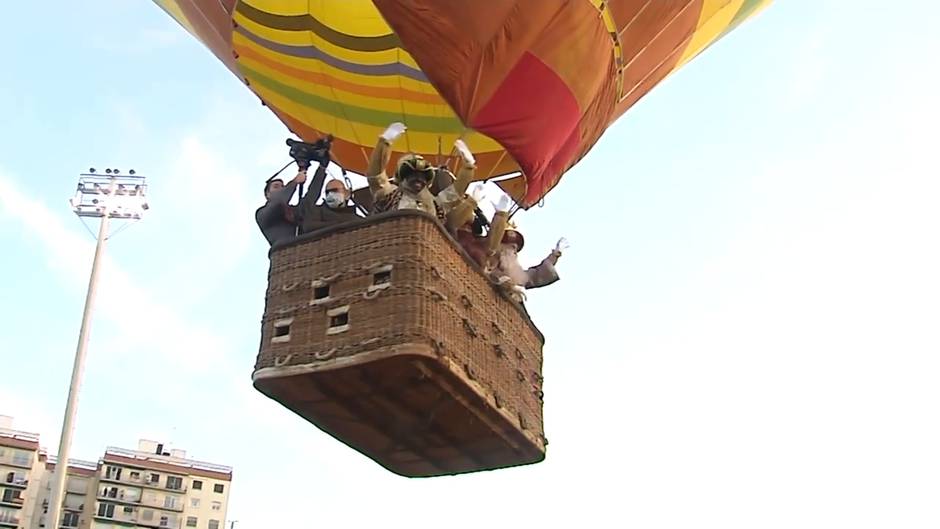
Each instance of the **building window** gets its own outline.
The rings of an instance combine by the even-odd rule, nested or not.
[[[168,476],[166,483],[166,488],[173,490],[182,490],[182,478],[174,476]]]
[[[160,478],[160,475],[155,473],[151,473],[150,476],[150,483],[158,483]]]
[[[187,527],[197,527],[198,523],[198,521],[197,517],[195,517],[189,516],[191,517],[187,517],[186,524]]]
[[[200,499],[198,498],[191,498],[191,506],[194,508],[199,508],[200,504]]]
[[[28,481],[23,473],[17,472],[9,472],[5,477],[5,483],[12,484],[22,486],[28,486]]]
[[[129,506],[124,506],[123,508],[123,512],[127,514],[131,514],[134,512],[134,508]]]
[[[80,494],[83,495],[87,493],[88,483],[86,479],[70,476],[69,475],[67,482],[67,488],[66,490],[70,493]]]
[[[219,502],[213,501],[211,505],[211,509],[215,511],[217,511],[221,510],[221,503]]]
[[[98,517],[104,517],[113,518],[115,505],[106,503],[100,503],[98,509]]]
[[[135,481],[139,481],[141,476],[140,477],[140,472],[135,471],[131,471],[133,472],[130,472],[130,479]]]
[[[195,490],[202,490],[202,488],[203,482],[199,480],[193,480],[192,484],[192,488]]]
[[[63,520],[61,525],[64,527],[79,527],[79,514],[72,512],[66,512],[63,516]]]
[[[13,489],[4,489],[3,492],[2,501],[5,503],[22,503],[23,501],[21,497],[21,491]]]
[[[14,465],[21,466],[31,466],[30,463],[32,453],[24,451],[18,450],[14,450],[12,460]]]
[[[164,507],[168,509],[177,509],[177,498],[173,496],[167,495],[164,500]]]
[[[159,524],[162,527],[168,527],[169,525],[169,519],[168,517],[164,515],[165,516],[161,516]]]
[[[211,519],[213,520],[209,520],[208,527],[208,529],[219,529],[219,521],[217,520]]]
[[[223,493],[224,491],[224,485],[222,484],[215,484],[214,487],[214,492],[217,493]]]
[[[154,512],[153,510],[144,510],[142,513],[142,519],[145,521],[151,521],[153,520]]]
[[[120,467],[108,466],[106,468],[106,479],[115,480],[120,480],[121,474],[122,469]]]

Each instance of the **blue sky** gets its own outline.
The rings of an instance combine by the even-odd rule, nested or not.
[[[0,90],[0,243],[5,249],[0,317],[0,414],[15,415],[18,428],[41,432],[44,445],[55,451],[94,241],[67,207],[78,173],[90,166],[134,168],[151,179],[151,213],[111,241],[86,370],[73,456],[94,460],[107,445],[133,447],[140,436],[166,439],[197,457],[235,467],[229,515],[241,529],[336,524],[417,527],[570,523],[643,527],[886,527],[936,527],[939,471],[940,278],[940,169],[937,161],[939,6],[926,0],[905,2],[780,0],[659,86],[615,124],[548,198],[545,207],[517,215],[528,239],[523,257],[534,264],[563,234],[573,245],[559,264],[562,282],[530,294],[529,309],[545,335],[547,461],[536,466],[450,478],[411,481],[394,476],[263,397],[250,386],[267,272],[266,244],[252,222],[263,180],[284,163],[286,129],[208,52],[149,1],[101,0],[85,3],[12,3],[0,39],[5,68]]]

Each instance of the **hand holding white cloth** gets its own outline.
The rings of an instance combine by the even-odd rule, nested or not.
[[[396,122],[389,125],[386,130],[382,133],[381,138],[391,143],[407,130],[407,126],[400,122]]]
[[[457,139],[454,145],[457,150],[466,164],[471,165],[475,165],[475,158],[474,156],[466,144],[462,139]]]

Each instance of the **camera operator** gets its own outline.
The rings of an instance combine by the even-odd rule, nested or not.
[[[331,160],[330,151],[332,136],[328,136],[312,144],[288,139],[287,144],[291,147],[290,154],[297,164],[299,170],[297,176],[287,185],[281,180],[273,177],[266,182],[265,190],[266,204],[256,211],[256,222],[271,246],[279,242],[287,241],[296,237],[303,222],[303,215],[307,212],[315,213],[316,202],[319,198],[326,175],[326,169]],[[302,190],[311,161],[319,162],[310,189],[312,193],[302,197],[297,205],[290,205],[289,201],[298,187]]]

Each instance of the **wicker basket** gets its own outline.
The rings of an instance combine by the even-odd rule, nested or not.
[[[396,473],[411,477],[453,474],[533,463],[544,460],[546,442],[543,431],[541,377],[543,338],[521,307],[497,291],[434,218],[418,211],[398,211],[312,233],[272,249],[261,345],[253,377],[256,388],[338,439]]]

